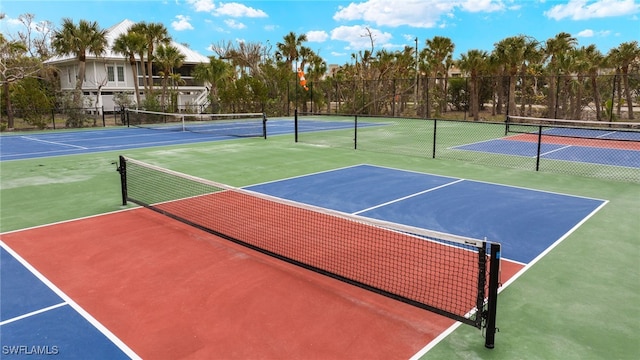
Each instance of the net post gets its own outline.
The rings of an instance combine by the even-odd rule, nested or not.
[[[266,113],[263,112],[262,117],[262,123],[263,137],[266,141],[267,137],[267,118]]]
[[[490,248],[490,255],[491,259],[490,263],[487,307],[486,320],[486,327],[485,348],[493,349],[495,345],[495,335],[498,330],[496,326],[498,289],[500,285],[500,264],[501,258],[500,249],[501,247],[499,243],[491,243]]]
[[[127,204],[128,193],[127,188],[126,164],[126,160],[124,156],[119,156],[119,163],[117,169],[117,170],[120,174],[121,190],[122,206],[126,206]]]
[[[433,136],[432,154],[432,158],[436,159],[436,148],[437,130],[437,119],[434,119]]]
[[[509,132],[509,128],[510,118],[509,116],[506,116],[505,121],[505,134],[503,135],[507,136]]]
[[[294,110],[294,131],[295,143],[299,142],[298,141],[298,111],[297,106]]]
[[[357,150],[357,135],[358,121],[358,117],[356,113],[354,116],[354,150]]]

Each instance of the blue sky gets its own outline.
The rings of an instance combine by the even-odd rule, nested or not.
[[[543,42],[561,32],[568,32],[577,38],[580,46],[594,44],[604,53],[624,42],[640,40],[640,0],[359,0],[355,1],[267,0],[248,1],[238,0],[221,1],[207,0],[54,0],[45,1],[24,0],[1,0],[0,11],[6,15],[0,22],[1,33],[11,35],[22,29],[17,19],[20,14],[32,13],[37,21],[50,21],[57,27],[63,17],[70,17],[76,22],[80,19],[95,21],[103,28],[108,28],[126,18],[133,21],[160,22],[166,26],[174,40],[185,44],[204,55],[215,55],[210,49],[210,45],[230,41],[259,42],[274,47],[288,33],[307,34],[308,40],[304,45],[314,50],[330,64],[344,64],[352,61],[351,54],[371,48],[370,31],[374,41],[374,51],[384,48],[392,51],[401,49],[406,45],[414,47],[416,37],[420,49],[425,46],[425,40],[438,36],[449,37],[455,45],[454,58],[471,49],[492,50],[495,43],[507,37],[524,34]]]

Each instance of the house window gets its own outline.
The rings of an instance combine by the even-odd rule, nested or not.
[[[72,83],[71,72],[71,68],[67,68],[68,81],[70,85]]]
[[[118,66],[117,69],[117,77],[119,82],[124,82],[124,76],[125,78],[124,71],[124,67],[122,66]]]
[[[108,81],[112,82],[115,81],[114,67],[112,66],[107,66],[107,73]]]

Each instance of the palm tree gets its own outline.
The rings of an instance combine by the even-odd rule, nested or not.
[[[524,36],[520,35],[506,38],[495,44],[494,52],[499,62],[504,65],[504,69],[509,78],[508,104],[507,113],[509,115],[515,115],[516,107],[515,97],[516,87],[516,76],[525,58],[526,40]]]
[[[593,101],[595,106],[596,112],[596,120],[601,122],[602,118],[602,112],[600,95],[597,78],[598,78],[598,72],[600,68],[604,63],[605,58],[601,52],[597,50],[596,46],[592,44],[584,48],[585,56],[587,61],[589,65],[587,71],[589,77],[591,81],[591,85],[593,93]]]
[[[213,56],[209,56],[209,63],[204,63],[196,65],[192,74],[194,79],[205,82],[210,84],[211,88],[209,91],[210,102],[211,106],[211,112],[216,113],[219,109],[218,99],[219,95],[219,88],[225,80],[232,78],[233,72],[231,66],[226,62]]]
[[[156,50],[155,57],[162,70],[163,79],[162,84],[163,84],[162,91],[161,104],[166,106],[165,99],[168,86],[168,80],[174,69],[181,67],[185,60],[186,56],[179,51],[176,47],[169,45],[168,46],[160,45]]]
[[[166,45],[170,44],[171,38],[166,27],[161,23],[142,23],[135,29],[145,36],[146,40],[147,60],[147,70],[146,68],[149,93],[151,96],[153,93],[153,64],[155,47],[159,45]]]
[[[470,98],[471,113],[475,121],[479,120],[479,75],[481,75],[487,65],[488,53],[480,50],[472,49],[465,54],[461,54],[460,60],[457,63],[461,70],[463,70],[469,73],[471,81],[471,100]]]
[[[543,54],[540,48],[540,43],[535,39],[526,35],[524,38],[525,42],[524,46],[523,59],[520,70],[521,76],[521,91],[522,95],[521,108],[521,115],[525,115],[526,107],[530,94],[532,98],[535,93],[535,79],[533,79],[530,90],[527,80],[529,72],[529,67],[536,69],[537,65],[541,64],[543,58]],[[530,101],[528,105],[532,105]]]
[[[633,64],[638,62],[640,57],[640,48],[637,40],[620,44],[618,47],[611,50],[609,56],[613,65],[621,71],[623,86],[625,90],[625,95],[628,111],[628,120],[634,120],[633,107],[633,100],[631,96],[631,90],[629,84],[629,69]]]
[[[441,94],[440,95],[440,106],[436,109],[438,112],[442,112],[446,111],[446,99],[448,76],[448,71],[453,62],[453,53],[455,46],[449,37],[436,36],[432,39],[426,39],[426,47],[422,50],[426,53],[424,57],[431,66],[432,72],[432,78],[439,79],[445,78],[440,83]]]
[[[131,26],[128,32],[136,34],[144,39],[144,43],[140,46],[135,49],[136,54],[139,56],[141,76],[143,80],[142,83],[143,83],[145,98],[149,95],[147,76],[145,60],[145,56],[147,52],[147,43],[145,33],[147,25],[145,22],[140,22]]]
[[[556,96],[557,85],[556,83],[559,70],[559,66],[560,58],[570,50],[576,46],[577,42],[576,38],[572,37],[569,33],[561,32],[554,37],[547,40],[544,47],[544,51],[549,59],[548,69],[550,70],[550,76],[548,98],[548,112],[547,117],[551,118],[556,117],[557,111],[556,113],[557,105]]]
[[[107,45],[106,34],[106,30],[100,29],[96,21],[92,22],[84,20],[80,20],[76,26],[70,18],[64,18],[61,29],[54,32],[52,45],[56,52],[62,55],[72,55],[76,56],[79,63],[79,69],[75,87],[74,98],[74,103],[78,106],[82,106],[81,101],[81,91],[85,76],[86,62],[87,52],[96,56],[100,56],[105,52]]]
[[[278,42],[276,45],[278,50],[285,59],[288,68],[290,69],[293,61],[297,60],[300,56],[300,49],[305,41],[307,41],[307,37],[306,34],[296,35],[293,31],[284,36],[283,43]]]
[[[573,89],[575,93],[572,110],[572,118],[579,120],[582,118],[582,109],[584,86],[585,79],[588,75],[589,70],[591,66],[591,62],[588,58],[587,48],[583,46],[582,47],[571,50],[572,64],[572,72],[575,76],[576,80],[574,83]]]
[[[132,70],[132,74],[137,106],[140,106],[141,102],[138,79],[137,62],[135,56],[140,50],[145,48],[146,42],[145,38],[141,35],[133,31],[129,31],[129,32],[122,34],[114,40],[113,51],[122,54],[128,57]]]

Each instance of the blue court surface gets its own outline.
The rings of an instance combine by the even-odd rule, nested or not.
[[[163,130],[155,129],[118,127],[93,130],[62,131],[13,134],[6,134],[0,135],[0,161],[67,155],[113,151],[159,146],[165,146],[237,139],[240,137],[228,135],[217,135],[215,128],[209,133],[204,133],[181,131],[179,127],[168,127]],[[353,129],[353,121],[313,121],[305,120],[299,124],[298,132],[306,132],[349,129]],[[295,133],[293,118],[275,118],[267,120],[267,135],[272,136]],[[378,126],[381,124],[369,123],[362,123],[358,126]],[[231,128],[235,125],[224,125]]]
[[[584,146],[552,144],[548,143],[542,143],[540,150],[540,155],[541,159],[548,159],[581,162],[595,164],[627,167],[634,168],[640,168],[640,151],[632,150],[608,148],[595,148]],[[490,153],[523,156],[535,158],[538,152],[538,147],[537,143],[531,142],[501,139],[494,139],[486,141],[454,147],[451,149]]]
[[[246,189],[298,202],[348,213],[446,233],[498,242],[502,243],[502,258],[526,264],[534,260],[607,203],[603,200],[587,198],[434,175],[366,165],[361,165],[326,172],[251,186]]]
[[[41,132],[30,134],[25,133],[5,135],[0,136],[0,161],[79,154],[131,149],[158,146],[178,145],[212,141],[229,140],[237,137],[189,132],[120,127],[95,130],[87,130],[56,132]]]

